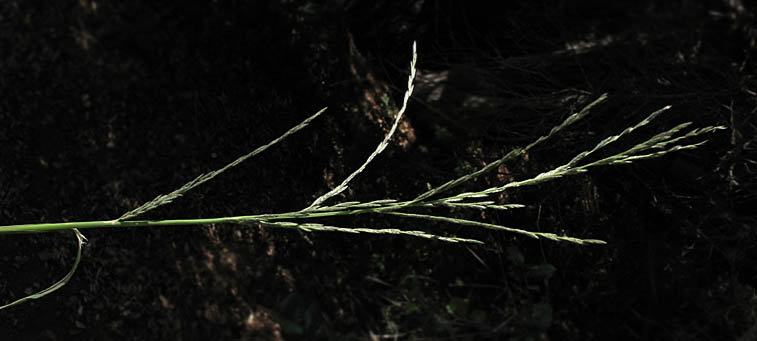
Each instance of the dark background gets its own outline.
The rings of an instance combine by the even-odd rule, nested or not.
[[[506,193],[500,201],[527,204],[527,208],[507,213],[458,211],[451,214],[522,228],[606,240],[607,246],[580,246],[521,238],[510,234],[373,216],[336,220],[343,226],[421,228],[485,240],[486,246],[466,246],[397,237],[298,232],[255,227],[213,226],[83,231],[89,239],[78,273],[63,289],[44,298],[0,312],[0,334],[5,339],[45,340],[88,339],[364,339],[671,340],[752,339],[757,336],[757,303],[755,257],[755,46],[757,38],[754,10],[737,0],[687,1],[513,1],[495,7],[452,1],[76,1],[0,1],[0,224],[111,219],[273,139],[325,105],[330,109],[308,128],[169,205],[149,213],[145,218],[194,218],[298,210],[342,180],[364,160],[387,131],[405,88],[412,42],[417,39],[419,54],[417,89],[397,138],[338,200],[404,199],[495,160],[515,146],[524,146],[605,91],[611,96],[590,117],[513,163],[477,180],[469,189],[489,187],[544,172],[670,103],[674,109],[623,143],[627,145],[682,122],[727,126],[701,148],[627,166],[599,168],[586,174]],[[0,305],[46,287],[67,273],[76,253],[72,233],[0,236]]]

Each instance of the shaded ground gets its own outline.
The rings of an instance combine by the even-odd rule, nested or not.
[[[110,4],[84,0],[76,2],[5,1],[0,11],[0,224],[111,219],[271,140],[318,109],[329,105],[328,113],[302,132],[166,207],[149,214],[149,218],[187,218],[285,211],[302,208],[357,167],[381,139],[403,91],[412,40],[419,40],[419,86],[395,143],[358,178],[342,200],[402,199],[473,170],[538,137],[572,111],[607,91],[611,99],[584,122],[520,160],[478,180],[477,187],[500,184],[550,169],[669,103],[674,109],[641,134],[647,136],[683,121],[728,127],[703,148],[629,166],[597,169],[585,175],[510,193],[499,199],[529,205],[514,213],[488,213],[473,218],[524,228],[606,240],[608,246],[586,247],[527,240],[512,235],[429,224],[418,226],[485,240],[486,246],[461,246],[395,237],[301,233],[252,227],[217,226],[84,231],[89,240],[78,273],[63,289],[45,298],[0,312],[0,334],[12,339],[263,339],[348,338],[555,339],[746,339],[757,333],[754,256],[754,118],[756,104],[753,54],[757,37],[753,10],[735,1],[640,3],[525,1],[497,11],[440,1],[418,1],[409,5],[381,5],[360,1],[329,5],[280,2],[138,2]],[[0,236],[0,304],[45,287],[65,274],[75,255],[72,233]],[[405,227],[410,223],[376,216],[337,221],[346,226]]]

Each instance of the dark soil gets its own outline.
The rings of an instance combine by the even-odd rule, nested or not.
[[[107,2],[81,1],[0,1],[0,225],[112,219],[271,140],[324,106],[330,110],[305,130],[170,204],[147,214],[144,219],[195,218],[299,210],[337,184],[364,161],[388,129],[403,95],[414,39],[419,49],[417,89],[400,130],[390,146],[337,200],[403,199],[480,167],[539,137],[571,113],[606,92],[611,98],[584,121],[528,154],[465,186],[479,189],[534,175],[552,168],[668,104],[674,109],[637,134],[619,141],[625,147],[681,122],[692,121],[694,127],[725,125],[704,147],[626,166],[598,168],[584,175],[505,193],[498,200],[528,206],[513,212],[446,212],[462,217],[527,229],[605,240],[608,246],[581,246],[518,237],[511,234],[374,216],[333,220],[339,226],[422,229],[486,241],[482,247],[399,237],[315,233],[226,225],[83,231],[88,240],[78,272],[63,289],[42,298],[0,312],[0,338],[10,340],[295,339],[732,340],[757,338],[757,279],[755,239],[755,115],[757,108],[754,53],[757,40],[754,5],[737,0],[707,1],[514,1],[496,8],[453,1],[376,2],[372,1],[150,1]],[[67,274],[76,254],[74,234],[0,235],[0,305],[43,289]]]

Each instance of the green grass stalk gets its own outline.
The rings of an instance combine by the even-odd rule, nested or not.
[[[571,115],[544,135],[522,148],[516,148],[500,158],[475,171],[430,189],[407,201],[384,199],[367,202],[350,201],[324,206],[326,201],[344,192],[351,181],[365,169],[388,145],[400,122],[414,88],[413,83],[416,73],[417,51],[414,43],[407,88],[399,111],[390,130],[364,163],[333,189],[320,196],[302,210],[290,212],[210,218],[161,220],[132,220],[140,215],[172,202],[191,190],[209,181],[229,169],[262,152],[305,127],[324,112],[325,108],[306,119],[277,138],[215,171],[201,175],[172,192],[159,196],[113,220],[54,223],[43,223],[0,226],[0,234],[36,233],[72,230],[77,238],[78,250],[73,267],[65,277],[48,288],[0,307],[4,309],[51,293],[63,286],[72,277],[80,262],[85,238],[78,230],[96,228],[128,228],[145,227],[149,228],[212,224],[256,225],[312,232],[327,232],[358,233],[412,237],[455,243],[484,243],[478,240],[402,228],[384,229],[365,227],[339,227],[303,221],[308,219],[351,215],[372,214],[390,215],[405,218],[501,231],[538,239],[543,238],[555,241],[586,245],[606,244],[604,241],[557,235],[553,233],[537,232],[478,221],[414,212],[423,209],[444,207],[459,209],[490,210],[505,210],[525,207],[521,204],[497,204],[490,195],[517,188],[538,184],[585,172],[594,167],[625,164],[647,159],[661,157],[673,152],[697,148],[706,141],[688,142],[692,139],[725,128],[712,126],[692,130],[680,135],[691,123],[684,123],[653,136],[621,152],[587,163],[582,163],[586,157],[597,152],[620,138],[641,128],[670,108],[666,107],[654,112],[645,119],[615,135],[604,139],[591,149],[577,154],[568,163],[528,178],[476,191],[448,194],[451,190],[519,157],[588,115],[591,109],[607,99],[607,95],[603,94],[578,112]]]

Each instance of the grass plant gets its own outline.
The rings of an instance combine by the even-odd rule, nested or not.
[[[640,122],[615,135],[605,138],[591,149],[577,154],[567,163],[529,178],[475,191],[451,193],[453,189],[517,158],[588,115],[590,110],[607,99],[607,94],[602,95],[579,111],[570,115],[561,123],[545,134],[524,147],[512,150],[504,156],[475,171],[432,188],[410,200],[404,201],[385,199],[367,202],[349,201],[328,205],[327,201],[344,192],[352,181],[387,147],[406,109],[414,88],[413,81],[416,74],[417,52],[413,43],[413,53],[407,85],[402,104],[389,131],[363,164],[354,171],[337,186],[319,197],[302,210],[278,213],[193,219],[157,220],[133,220],[138,217],[161,206],[171,203],[189,191],[209,181],[229,169],[262,152],[305,127],[324,112],[326,107],[306,119],[277,138],[215,171],[201,175],[172,192],[159,196],[113,220],[76,222],[28,224],[0,226],[0,234],[36,233],[69,230],[73,232],[78,244],[77,256],[71,269],[62,279],[50,287],[39,292],[0,306],[0,310],[34,299],[40,298],[62,287],[74,274],[81,260],[83,246],[87,240],[79,230],[93,228],[116,228],[214,224],[225,223],[231,224],[265,226],[298,230],[308,232],[329,232],[387,234],[422,238],[453,243],[472,243],[483,244],[483,241],[405,228],[381,229],[366,227],[341,227],[308,222],[314,218],[366,214],[390,215],[404,218],[431,221],[509,232],[536,239],[540,238],[583,245],[606,244],[602,240],[578,238],[543,232],[528,231],[523,229],[447,216],[434,215],[423,213],[423,209],[441,207],[480,210],[507,210],[525,207],[521,204],[498,204],[492,199],[494,194],[513,189],[542,183],[585,172],[589,169],[598,166],[627,164],[642,160],[660,157],[672,152],[696,148],[706,142],[691,139],[724,128],[712,126],[682,132],[692,124],[684,123],[657,134],[621,152],[589,162],[584,162],[588,156],[595,154],[608,145],[646,125],[669,109],[669,105],[654,112]]]

